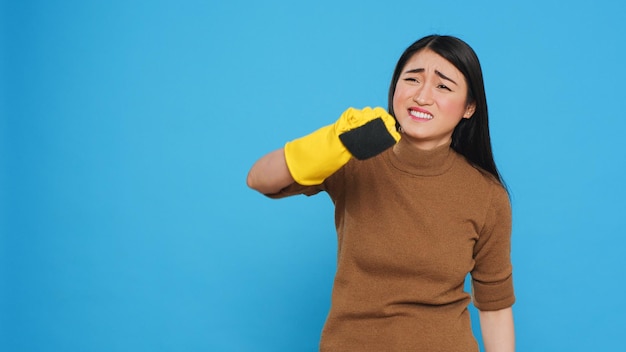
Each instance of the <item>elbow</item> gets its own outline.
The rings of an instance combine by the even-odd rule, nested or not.
[[[258,190],[258,186],[256,182],[253,170],[250,170],[247,175],[246,179],[246,183],[247,187],[251,188],[251,189],[259,191]]]
[[[249,171],[249,172],[246,178],[246,185],[251,189],[265,195],[271,194],[277,192],[267,185],[262,182],[263,180],[259,178],[253,169]]]

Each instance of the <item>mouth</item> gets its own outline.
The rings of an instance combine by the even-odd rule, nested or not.
[[[415,120],[429,120],[433,119],[433,115],[428,112],[421,110],[417,110],[413,108],[412,108],[410,109],[409,110],[409,115]]]

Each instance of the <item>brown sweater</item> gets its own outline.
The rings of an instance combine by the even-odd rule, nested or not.
[[[496,310],[510,307],[514,302],[510,256],[511,213],[508,196],[504,188],[490,177],[473,167],[461,156],[447,146],[423,152],[402,141],[376,157],[363,161],[353,159],[319,186],[306,187],[294,184],[273,197],[282,197],[295,194],[312,195],[321,191],[327,191],[335,205],[335,216],[338,239],[338,259],[330,312],[324,327],[320,344],[320,351],[425,351],[430,352],[479,351],[472,333],[467,307],[471,299],[464,289],[465,276],[471,272],[474,304],[480,310]]]

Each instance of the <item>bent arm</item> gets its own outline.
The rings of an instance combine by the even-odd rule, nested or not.
[[[269,153],[259,159],[251,168],[247,176],[247,186],[263,194],[273,194],[278,192],[295,182],[289,171],[285,158],[284,149],[280,148]]]
[[[514,326],[512,308],[507,308],[495,311],[479,311],[479,316],[484,346],[486,352],[515,352],[515,341]]]

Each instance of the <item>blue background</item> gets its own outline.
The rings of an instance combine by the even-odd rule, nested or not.
[[[624,123],[626,6],[620,1],[364,1],[133,1],[2,1],[0,9],[0,345],[1,351],[315,351],[327,311],[335,264],[335,238],[331,203],[326,195],[269,200],[245,187],[246,171],[259,156],[334,120],[348,106],[386,105],[387,88],[396,59],[411,42],[430,33],[458,35],[473,46],[482,61],[489,103],[495,158],[511,190],[514,213],[513,254],[517,302],[514,308],[519,351],[626,351],[622,280],[626,277],[624,216],[626,208]]]

